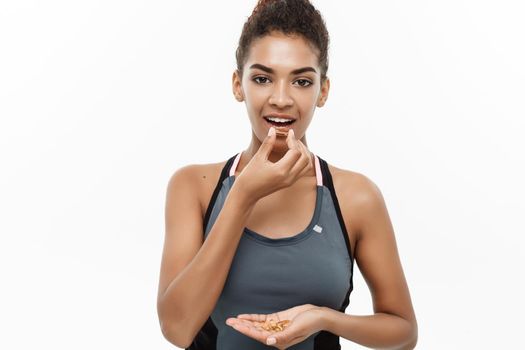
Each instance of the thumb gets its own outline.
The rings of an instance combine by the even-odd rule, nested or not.
[[[267,160],[270,153],[273,148],[274,142],[275,144],[276,134],[274,126],[270,127],[267,137],[263,140],[263,141],[258,151],[262,157],[266,160]]]
[[[276,337],[272,336],[271,336],[267,338],[266,343],[268,345],[275,345],[277,341]]]
[[[266,344],[275,346],[280,345],[290,344],[292,342],[303,340],[307,338],[300,334],[303,334],[297,329],[292,329],[288,328],[278,332],[274,334],[269,335],[266,339]]]
[[[266,342],[267,345],[271,345],[282,344],[288,341],[286,340],[291,336],[290,332],[286,332],[286,329],[285,331],[281,331],[277,334],[273,334],[267,337]]]

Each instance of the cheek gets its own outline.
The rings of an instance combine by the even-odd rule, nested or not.
[[[264,90],[262,89],[245,89],[245,99],[247,107],[248,108],[252,110],[258,110],[265,104],[268,99],[267,93],[261,90]]]
[[[299,102],[301,110],[305,112],[310,112],[315,109],[317,103],[318,95],[316,92],[312,91],[313,92],[306,93],[301,95],[297,100]]]
[[[259,87],[254,86],[251,84],[247,84],[244,89],[245,93],[250,99],[254,100],[258,100],[265,97],[269,93],[270,89],[267,89]]]

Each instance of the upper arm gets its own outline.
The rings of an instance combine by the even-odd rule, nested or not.
[[[158,292],[158,301],[163,296],[165,291],[169,285],[178,275],[192,260],[199,250],[203,242],[203,222],[202,213],[199,200],[196,176],[195,176],[197,165],[188,165],[177,170],[171,177],[167,185],[165,207],[165,234],[160,273]]]
[[[355,258],[360,271],[370,290],[372,296],[374,311],[396,315],[410,321],[416,321],[407,284],[402,267],[398,251],[393,228],[382,193],[375,183],[363,175],[361,175],[359,190],[356,197],[354,209],[357,213],[356,217],[358,221],[358,242],[356,246]]]

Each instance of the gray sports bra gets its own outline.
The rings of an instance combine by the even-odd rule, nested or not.
[[[225,324],[226,319],[242,313],[255,313],[268,314],[307,303],[331,308],[343,312],[349,304],[349,297],[353,287],[353,258],[351,253],[350,244],[327,163],[314,154],[317,181],[315,209],[309,224],[304,230],[290,237],[272,239],[262,235],[245,227],[222,292],[211,315],[197,335],[188,350],[240,350],[275,349],[244,335]],[[204,220],[204,234],[206,239],[214,223],[235,180],[235,170],[242,153],[238,153],[226,162],[207,209]],[[294,350],[340,350],[339,337],[327,331],[320,331],[288,349]]]

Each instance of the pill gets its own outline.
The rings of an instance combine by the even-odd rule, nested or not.
[[[279,136],[287,136],[288,132],[283,130],[276,129],[276,135]]]

